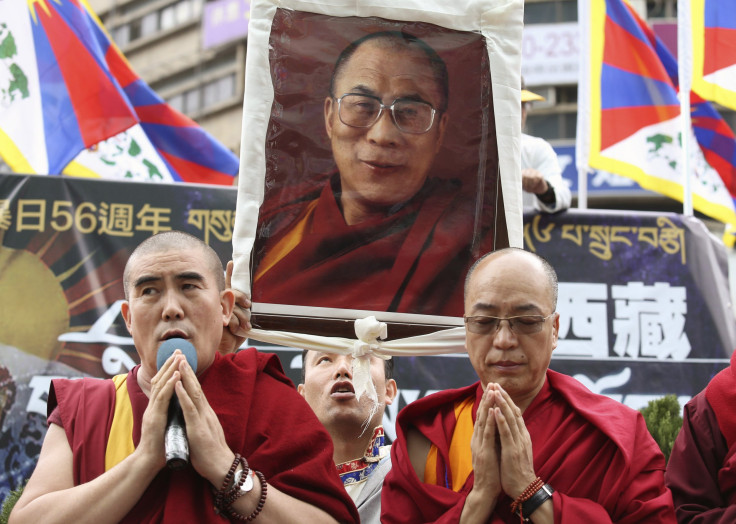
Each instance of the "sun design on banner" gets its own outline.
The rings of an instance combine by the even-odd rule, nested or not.
[[[98,375],[103,347],[86,346],[82,352],[74,343],[61,342],[62,335],[72,332],[85,332],[98,319],[99,312],[118,299],[122,288],[119,268],[129,254],[124,250],[110,256],[99,251],[90,252],[82,260],[73,260],[77,248],[71,234],[53,232],[52,234],[38,235],[23,249],[14,248],[3,245],[0,251],[0,304],[0,345],[9,346],[45,360],[62,362],[87,373]]]
[[[50,243],[33,252],[3,247],[0,251],[0,295],[3,299],[0,303],[0,343],[17,348],[45,359],[53,359],[58,352],[59,347],[58,336],[69,329],[69,308],[61,282],[43,259],[48,253],[51,246]],[[34,315],[28,316],[27,311],[33,311]]]

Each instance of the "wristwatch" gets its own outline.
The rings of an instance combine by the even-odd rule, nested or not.
[[[531,522],[531,514],[538,509],[546,500],[551,498],[555,490],[548,484],[544,484],[541,488],[528,499],[521,504],[520,512],[517,508],[516,516],[520,517],[523,522]]]
[[[235,474],[233,480],[233,487],[236,487],[240,484],[242,475],[248,475],[239,489],[241,494],[245,494],[249,492],[253,489],[254,485],[253,479],[254,475],[253,471],[250,468],[246,470],[242,469],[238,469]]]
[[[546,204],[551,205],[556,203],[556,194],[553,186],[546,180],[547,188],[545,192],[537,195],[540,200]]]

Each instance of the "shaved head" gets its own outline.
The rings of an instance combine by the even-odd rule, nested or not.
[[[129,258],[124,270],[123,280],[125,299],[129,300],[129,282],[130,269],[136,258],[140,256],[175,250],[188,249],[196,249],[201,251],[206,255],[208,266],[212,273],[220,291],[225,289],[225,283],[224,270],[220,258],[212,248],[200,239],[187,233],[178,231],[167,231],[152,236],[142,242],[133,252]]]
[[[479,258],[473,265],[468,272],[465,280],[464,293],[465,299],[467,297],[471,280],[475,271],[484,261],[488,262],[492,259],[512,254],[522,254],[535,260],[541,264],[548,281],[547,286],[551,296],[553,308],[556,309],[558,297],[558,280],[556,272],[549,262],[539,255],[523,249],[514,247],[509,247],[488,253]]]

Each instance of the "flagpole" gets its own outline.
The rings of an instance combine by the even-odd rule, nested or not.
[[[589,168],[588,163],[588,156],[590,148],[590,110],[589,106],[590,92],[590,82],[589,78],[590,70],[590,56],[583,56],[579,62],[578,83],[578,89],[576,137],[576,165],[578,177],[578,195],[577,208],[582,209],[587,209],[587,176]],[[590,53],[590,44],[589,27],[590,23],[589,6],[589,0],[578,0],[578,26],[580,49]]]
[[[679,0],[678,5],[678,75],[680,106],[680,123],[683,159],[681,163],[683,180],[683,215],[688,216],[693,216],[693,209],[690,162],[691,135],[692,131],[690,113],[690,102],[692,59],[692,40],[690,20],[690,0]]]

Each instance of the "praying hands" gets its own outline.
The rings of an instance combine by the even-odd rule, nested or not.
[[[531,439],[525,425],[521,411],[514,403],[508,394],[499,384],[489,383],[486,387],[478,408],[471,444],[473,467],[475,476],[473,488],[469,494],[461,518],[461,522],[485,522],[494,510],[499,495],[502,491],[515,501],[523,494],[527,487],[533,484],[537,478],[534,469]],[[540,511],[535,517],[543,517]]]

